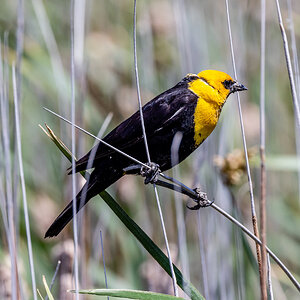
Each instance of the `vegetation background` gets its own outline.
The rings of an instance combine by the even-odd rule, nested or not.
[[[72,197],[71,177],[65,174],[69,164],[38,126],[45,123],[71,148],[71,127],[45,111],[42,107],[47,107],[70,119],[71,100],[71,64],[70,1],[51,1],[33,0],[24,2],[24,47],[21,59],[20,113],[22,150],[37,288],[44,294],[42,275],[50,282],[59,258],[62,264],[52,290],[57,300],[73,297],[64,291],[73,287],[73,241],[72,226],[68,226],[58,238],[44,240],[44,233],[55,217]],[[137,7],[137,49],[141,91],[143,103],[174,85],[187,73],[197,73],[205,69],[218,69],[233,75],[226,19],[225,1],[141,0]],[[294,111],[281,36],[278,24],[275,1],[267,1],[266,30],[266,145],[267,171],[267,244],[284,262],[293,274],[300,279],[300,204],[297,151],[295,135]],[[76,123],[96,135],[107,117],[113,114],[106,133],[138,109],[133,58],[133,0],[86,1],[83,13],[85,26],[82,67],[76,77]],[[188,264],[184,264],[193,283],[207,299],[256,299],[260,296],[258,270],[251,260],[243,234],[221,215],[209,208],[193,211],[188,210],[185,205],[191,201],[184,197],[179,197],[184,214]],[[172,293],[171,280],[141,246],[100,198],[96,197],[86,207],[79,221],[79,275],[81,288],[105,288],[100,237],[102,231],[106,267],[109,287],[153,290]],[[223,110],[221,119],[215,131],[199,149],[177,168],[177,178],[190,187],[200,187],[220,206],[233,215],[249,228],[252,228],[247,178],[245,174],[242,141],[236,97],[230,96]],[[255,198],[258,208],[260,177],[259,163],[260,39],[260,1],[244,1],[230,0],[229,4],[238,76],[238,80],[249,88],[241,97],[247,143],[251,153],[251,173],[253,177]],[[18,9],[23,0],[2,2],[0,14],[1,51],[9,87],[6,117],[9,125],[10,141],[10,155],[4,154],[4,141],[3,114],[1,123],[0,170],[0,195],[2,203],[6,203],[8,189],[11,184],[16,235],[17,261],[21,299],[31,299],[32,294],[22,199],[16,163],[14,113],[11,66],[16,59]],[[145,186],[141,177],[126,176],[108,189],[131,217],[140,225],[161,248],[165,249],[162,232],[152,186]],[[178,212],[175,208],[175,195],[167,190],[159,189],[162,207],[174,261],[180,266],[178,239]],[[6,231],[0,225],[0,299],[11,299],[11,263]],[[295,37],[296,45],[300,48],[300,1],[281,1],[282,12],[290,43]],[[276,299],[298,299],[299,295],[284,273],[271,261],[273,289]],[[78,131],[76,157],[85,154],[95,141]],[[219,167],[225,156],[228,164],[222,174]],[[75,55],[80,62],[80,44],[75,44]],[[10,177],[5,168],[7,161],[11,162]],[[291,23],[295,30],[295,35],[290,34]],[[248,241],[254,254],[253,241]]]

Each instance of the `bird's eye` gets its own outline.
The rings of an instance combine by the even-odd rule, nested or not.
[[[230,90],[231,87],[234,82],[231,80],[225,80],[223,83],[223,84],[225,88]]]

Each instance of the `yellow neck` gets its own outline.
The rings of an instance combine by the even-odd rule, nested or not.
[[[215,127],[218,121],[222,107],[226,100],[228,94],[224,95],[201,79],[190,82],[188,88],[198,96],[198,99],[194,114],[194,136],[195,146],[198,147],[211,133]]]

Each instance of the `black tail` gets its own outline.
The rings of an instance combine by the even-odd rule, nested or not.
[[[93,173],[92,173],[89,180],[77,195],[76,198],[76,213],[92,198],[99,193],[104,190],[120,178],[121,178],[122,174],[115,174],[112,178],[106,175],[102,177],[103,179],[101,182],[97,180],[98,176],[93,176]],[[73,218],[73,199],[65,208],[55,220],[49,228],[45,234],[45,238],[50,237],[57,236],[63,229]]]

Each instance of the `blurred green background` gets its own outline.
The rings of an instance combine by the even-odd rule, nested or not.
[[[47,107],[70,119],[71,101],[71,64],[70,2],[33,0],[24,2],[24,48],[21,64],[21,95],[20,104],[23,158],[37,285],[44,296],[42,274],[50,282],[59,258],[63,261],[53,288],[54,299],[72,299],[64,290],[73,288],[72,275],[73,243],[72,226],[68,225],[59,237],[45,240],[43,236],[47,228],[72,196],[71,177],[66,175],[69,164],[38,126],[45,123],[71,148],[71,127],[45,111],[42,107]],[[205,69],[218,69],[233,75],[226,19],[225,1],[139,0],[137,8],[137,51],[141,90],[143,103],[174,85],[188,73],[197,73]],[[85,2],[84,19],[78,14],[77,24],[84,24],[84,47],[82,62],[80,55],[80,34],[75,36],[76,71],[76,123],[96,135],[109,113],[114,115],[105,133],[138,110],[133,59],[133,1],[98,0]],[[267,0],[266,31],[266,147],[267,167],[267,233],[268,245],[283,261],[295,276],[300,280],[300,204],[295,136],[294,113],[282,42],[278,24],[275,2]],[[207,299],[257,299],[260,293],[258,272],[246,251],[247,247],[240,230],[210,208],[193,211],[186,209],[187,198],[179,197],[184,213],[190,280]],[[102,230],[109,288],[152,289],[161,292],[172,292],[171,280],[146,252],[100,198],[96,197],[86,207],[80,221],[79,258],[80,288],[105,288],[100,238]],[[177,177],[189,187],[200,187],[220,206],[252,229],[247,178],[242,167],[236,169],[235,162],[243,159],[243,152],[235,149],[243,149],[236,96],[230,96],[223,110],[220,122],[214,132],[200,148],[177,168]],[[229,2],[234,47],[239,81],[248,87],[248,91],[241,94],[241,99],[247,143],[251,151],[251,173],[253,177],[255,198],[258,210],[260,177],[259,157],[260,29],[260,1],[241,1],[233,0]],[[165,248],[152,186],[144,186],[142,178],[126,176],[108,189],[127,212],[150,236],[161,248]],[[0,189],[6,192],[5,160],[11,160],[13,169],[15,156],[14,145],[14,125],[11,66],[16,60],[16,38],[18,1],[7,1],[0,9],[0,30],[3,56],[7,52],[9,71],[9,103],[10,157],[0,153]],[[19,275],[23,299],[30,299],[32,295],[21,192],[14,196]],[[159,189],[161,202],[174,261],[181,267],[177,225],[178,213],[175,209],[173,192]],[[4,227],[0,225],[0,294],[2,299],[11,297],[9,251]],[[299,294],[283,272],[271,261],[274,294],[276,299],[298,299]],[[296,45],[300,45],[300,1],[281,1],[283,18],[291,42],[290,25],[294,22]],[[76,156],[80,157],[90,149],[94,141],[83,133],[77,132]],[[234,182],[224,184],[218,167],[226,156],[229,162]],[[21,188],[17,179],[11,183],[17,189]],[[289,15],[287,3],[291,3],[293,9]],[[2,44],[8,33],[7,48]],[[254,243],[248,241],[254,255]]]

